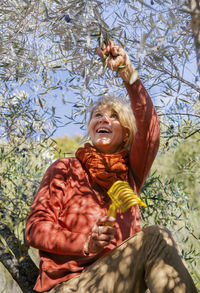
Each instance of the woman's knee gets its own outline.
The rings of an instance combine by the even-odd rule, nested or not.
[[[172,246],[176,246],[175,240],[174,240],[171,232],[167,227],[158,225],[150,225],[152,226],[147,226],[142,229],[142,230],[144,234],[144,238],[148,239],[148,242],[152,240],[151,239],[155,241],[161,240],[165,242],[169,245]]]
[[[152,235],[159,234],[164,234],[171,238],[172,237],[172,233],[171,232],[167,227],[159,225],[149,225],[151,226],[146,226],[141,230],[146,234],[154,234]]]

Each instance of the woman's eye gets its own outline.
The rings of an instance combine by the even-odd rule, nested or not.
[[[112,113],[111,117],[115,119],[118,119],[119,118],[117,113]]]
[[[95,117],[98,118],[102,117],[102,114],[98,112],[96,114],[95,112]]]

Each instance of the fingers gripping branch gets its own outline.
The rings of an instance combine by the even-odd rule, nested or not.
[[[107,44],[103,43],[102,47],[97,48],[97,54],[102,58],[104,63],[105,63],[105,66],[112,70],[117,72],[123,80],[123,81],[127,82],[131,85],[137,78],[137,72],[134,68],[130,61],[128,56],[124,49],[119,46],[115,44],[115,42],[108,40]]]

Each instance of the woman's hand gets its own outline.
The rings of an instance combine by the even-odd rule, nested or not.
[[[114,71],[118,72],[118,73],[124,81],[129,83],[132,84],[137,78],[137,73],[134,69],[133,65],[131,63],[127,54],[124,49],[115,44],[115,42],[109,40],[107,44],[103,43],[102,47],[97,48],[96,52],[105,62],[107,67]]]
[[[91,253],[97,253],[101,251],[103,247],[104,247],[110,244],[110,242],[114,237],[115,232],[116,234],[116,228],[111,226],[106,226],[104,225],[108,222],[114,223],[116,219],[112,217],[105,216],[98,219],[93,228],[91,233],[86,242],[84,246],[84,252],[88,254]]]

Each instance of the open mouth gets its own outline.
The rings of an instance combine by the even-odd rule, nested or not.
[[[100,133],[110,133],[112,132],[107,129],[105,128],[100,128],[95,132]]]

